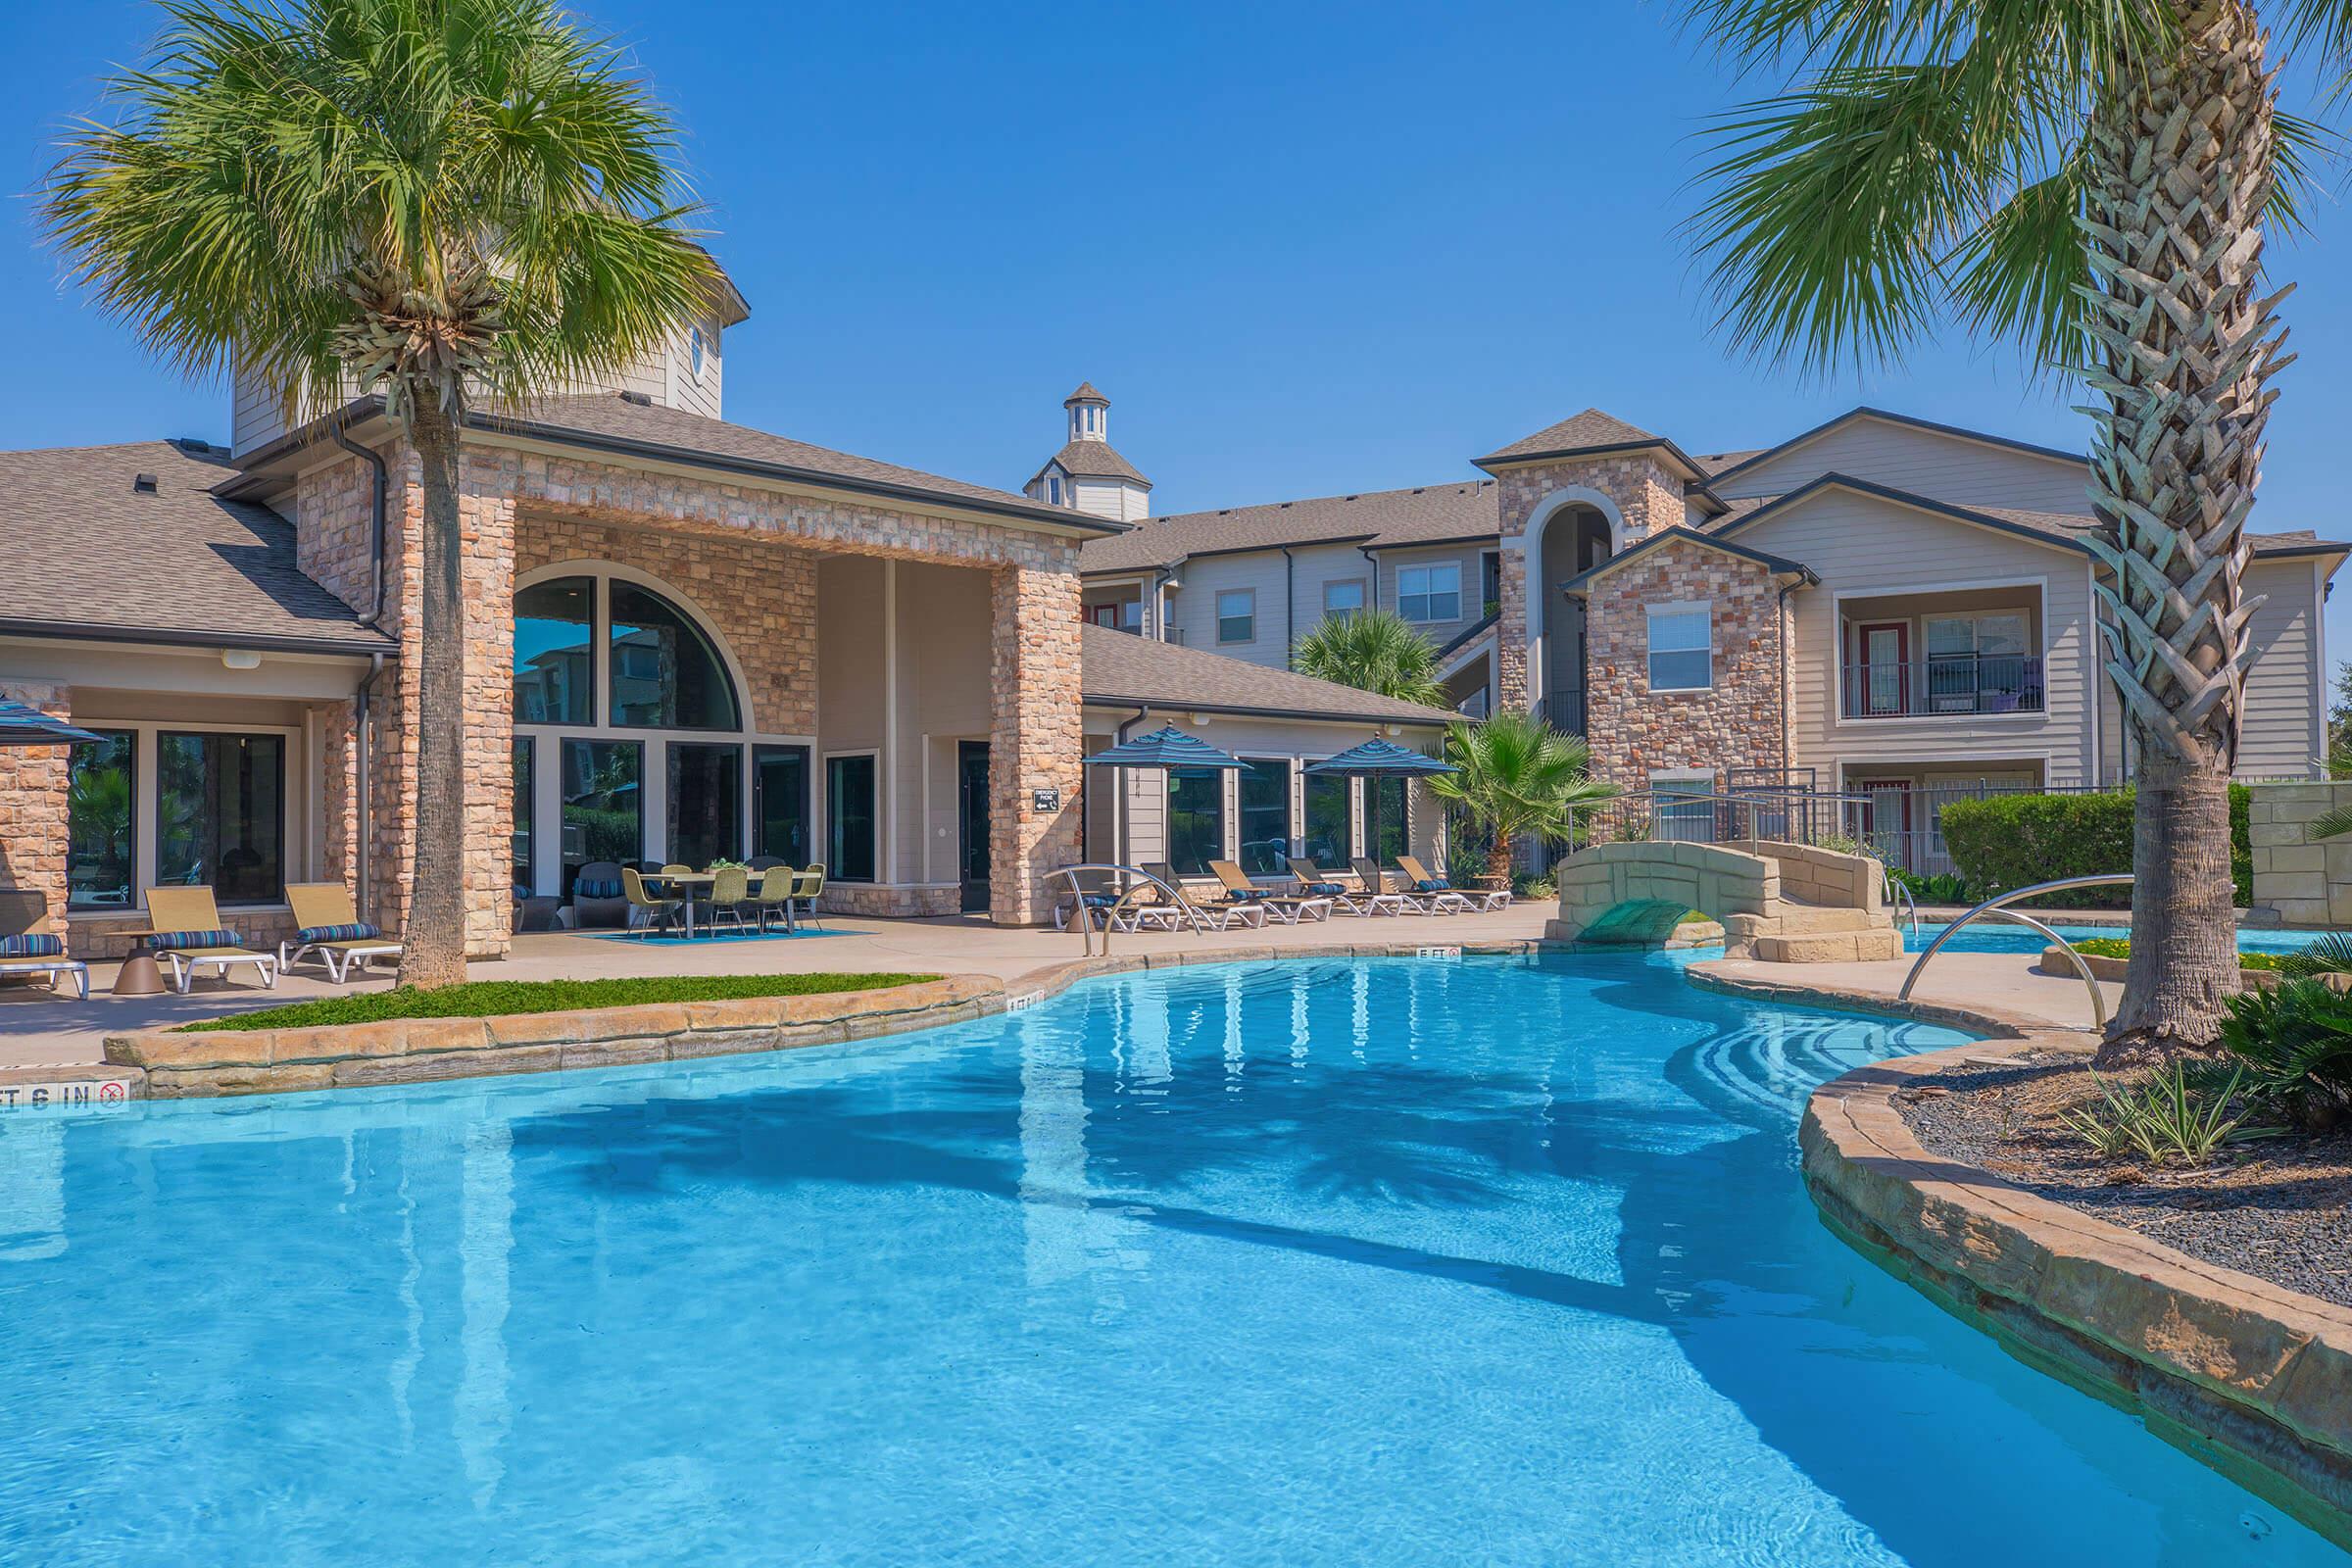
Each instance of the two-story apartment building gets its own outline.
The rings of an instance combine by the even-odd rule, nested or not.
[[[1912,836],[1910,859],[1933,860],[1935,805],[1951,790],[2114,784],[2127,774],[2124,725],[2098,633],[2084,456],[1865,407],[1767,447],[1692,456],[1675,441],[1592,409],[1475,460],[1484,476],[1415,487],[1161,516],[1081,547],[1086,614],[1102,623],[1275,665],[1320,618],[1377,603],[1430,634],[1457,710],[1526,707],[1591,741],[1597,772],[1630,788],[1715,791],[1765,784],[1865,796],[1858,820],[1884,839]],[[2322,767],[2327,680],[2322,619],[2330,577],[2351,548],[2305,531],[2254,537],[2245,578],[2258,610],[2238,768],[2247,777],[2308,777]]]

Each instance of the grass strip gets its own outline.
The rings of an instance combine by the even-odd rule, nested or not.
[[[623,977],[587,980],[482,981],[426,991],[400,988],[313,1000],[179,1025],[178,1032],[243,1031],[283,1028],[306,1028],[402,1019],[505,1016],[635,1005],[782,997],[888,989],[936,980],[935,974],[820,972],[794,974]]]

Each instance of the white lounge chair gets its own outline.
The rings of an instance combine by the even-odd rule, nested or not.
[[[274,989],[279,974],[276,955],[244,947],[238,933],[222,926],[212,888],[208,886],[150,887],[144,896],[151,929],[150,945],[156,956],[172,965],[175,990],[187,994],[199,969],[210,965],[224,978],[232,966],[249,965],[258,971],[267,987]]]
[[[0,975],[45,976],[54,992],[61,977],[74,982],[80,1000],[87,1001],[89,990],[86,963],[66,956],[63,936],[49,930],[46,899],[35,891],[0,890]]]
[[[343,884],[288,884],[285,893],[299,930],[294,938],[279,943],[278,963],[280,973],[313,955],[324,963],[334,983],[345,983],[355,962],[364,971],[375,957],[400,957],[404,950],[399,940],[385,937],[377,927],[360,920],[351,893]]]

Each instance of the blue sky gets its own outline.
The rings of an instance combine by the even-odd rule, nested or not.
[[[2008,353],[1948,336],[1895,370],[1815,384],[1729,358],[1680,238],[1704,115],[1769,84],[1734,81],[1667,7],[1643,5],[780,6],[732,0],[593,0],[585,14],[627,42],[680,120],[719,253],[755,310],[728,342],[728,416],[823,444],[1011,489],[1059,443],[1061,396],[1088,377],[1113,398],[1113,440],[1154,482],[1159,513],[1428,482],[1468,474],[1468,459],[1593,403],[1698,451],[1768,443],[1862,401],[2066,447],[2082,443],[2082,420]],[[0,389],[9,446],[226,433],[226,396],[171,381],[63,282],[21,198],[0,232],[0,278],[24,366]],[[2283,377],[2257,528],[2347,534],[2335,466],[2352,403],[2352,230],[2338,171],[2306,237],[2273,247],[2273,270],[2302,284],[2287,308],[2301,361]],[[0,174],[13,194],[34,189],[63,121],[89,110],[108,65],[134,58],[155,23],[143,4],[11,7],[0,21]],[[2329,651],[2352,653],[2352,592],[2330,609]]]

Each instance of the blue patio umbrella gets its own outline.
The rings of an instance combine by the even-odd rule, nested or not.
[[[1371,779],[1402,778],[1459,771],[1454,764],[1381,739],[1373,739],[1328,759],[1307,764],[1303,772],[1309,775],[1359,777]],[[1376,783],[1371,792],[1367,848],[1377,869],[1379,861],[1379,792]]]
[[[23,703],[0,699],[0,746],[50,746],[101,741],[102,737],[46,714]]]
[[[1153,733],[1115,745],[1110,749],[1084,760],[1088,765],[1180,769],[1242,769],[1248,765],[1238,759],[1170,725]]]

